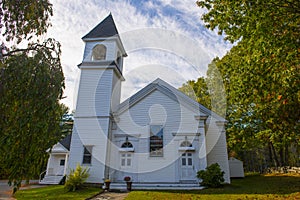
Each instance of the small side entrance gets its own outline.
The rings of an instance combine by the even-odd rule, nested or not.
[[[184,181],[195,180],[195,178],[196,174],[194,173],[193,158],[193,153],[189,152],[184,152],[186,153],[182,153],[180,161],[181,173],[181,180]]]

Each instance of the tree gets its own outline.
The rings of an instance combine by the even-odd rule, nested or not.
[[[53,39],[48,39],[42,43],[37,38],[46,32],[47,28],[50,24],[48,20],[52,13],[52,5],[46,0],[35,0],[23,1],[13,0],[7,1],[3,0],[1,3],[0,27],[5,40],[16,44],[11,47],[5,47],[2,45],[0,69],[0,133],[0,156],[1,168],[7,169],[9,184],[14,185],[14,192],[19,188],[22,179],[28,180],[37,176],[41,171],[47,157],[46,150],[52,147],[61,137],[59,122],[61,121],[61,116],[65,111],[65,107],[58,102],[62,99],[64,84],[64,78],[60,61],[60,44]],[[17,45],[22,42],[28,46],[22,49]]]
[[[226,90],[227,98],[227,118],[229,122],[227,128],[229,145],[231,149],[239,150],[248,149],[266,148],[269,153],[269,165],[279,166],[292,164],[292,154],[288,151],[295,147],[299,149],[300,113],[300,75],[299,60],[300,9],[299,1],[288,0],[284,1],[278,0],[265,1],[261,0],[256,1],[205,0],[197,2],[198,6],[208,9],[202,18],[210,30],[218,29],[219,34],[225,34],[225,39],[236,44],[225,57],[216,62],[217,67],[222,75]]]
[[[72,133],[73,126],[74,122],[74,112],[70,113],[68,113],[68,109],[66,106],[66,111],[63,115],[60,123],[61,131],[61,133],[62,137],[66,137],[68,135]]]
[[[39,36],[45,33],[50,25],[49,18],[53,15],[52,6],[48,0],[29,0],[25,1],[15,0],[2,0],[0,4],[0,29],[3,33],[3,35],[7,41],[17,41],[19,43],[25,39],[29,40],[35,35]]]
[[[209,109],[213,111],[221,116],[225,117],[226,109],[226,96],[225,89],[223,86],[223,82],[222,77],[215,63],[214,59],[208,66],[206,77],[198,77],[197,81],[193,80],[189,80],[180,87],[179,90],[184,93],[188,96],[204,106]]]
[[[209,109],[211,109],[211,101],[209,92],[206,80],[204,77],[200,77],[196,80],[198,81],[192,80],[190,80],[183,84],[179,89],[180,91],[184,93],[188,96],[196,101]]]

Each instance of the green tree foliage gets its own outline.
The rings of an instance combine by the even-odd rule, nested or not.
[[[225,180],[224,177],[225,172],[223,170],[222,172],[218,162],[207,167],[206,168],[205,170],[201,170],[197,172],[197,178],[201,179],[202,180],[201,185],[214,188],[220,187],[224,181]]]
[[[4,29],[3,34],[7,41],[15,40],[19,43],[24,39],[30,39],[34,35],[40,35],[46,32],[48,27],[50,26],[49,21],[50,16],[53,14],[52,7],[48,0],[29,0],[25,1],[15,0],[2,0],[0,4],[0,30]]]
[[[227,129],[229,146],[233,151],[252,150],[266,150],[270,156],[262,158],[267,165],[294,165],[297,158],[291,152],[299,152],[300,130],[300,70],[299,65],[300,39],[300,5],[298,1],[290,0],[283,1],[279,0],[266,1],[262,0],[254,1],[205,0],[197,2],[198,6],[208,9],[202,18],[209,29],[217,29],[220,34],[225,34],[225,39],[237,44],[221,59],[216,59],[216,65],[222,75],[226,90],[227,98],[227,118],[229,122]]]
[[[179,89],[180,91],[184,93],[188,96],[196,101],[209,109],[211,109],[211,101],[209,92],[205,77],[201,77],[196,80],[198,81],[192,80],[190,80],[183,84]]]
[[[80,189],[89,176],[89,170],[88,168],[84,168],[77,164],[76,169],[71,169],[70,173],[67,177],[67,180],[65,184],[65,189],[66,187],[67,191],[74,191]]]
[[[62,119],[60,123],[61,130],[61,134],[63,138],[64,137],[72,133],[74,118],[73,113],[71,113],[65,112],[62,117]],[[64,109],[67,110],[67,109],[68,108]]]
[[[207,108],[213,111],[221,116],[225,117],[226,109],[226,96],[225,89],[223,85],[223,81],[222,76],[218,70],[214,61],[208,65],[206,77],[201,77],[196,80],[190,80],[183,84],[179,89],[182,92]]]
[[[1,63],[0,64],[0,123],[0,167],[5,170],[8,175],[9,183],[14,186],[14,192],[19,188],[22,179],[28,180],[37,176],[41,171],[47,159],[46,150],[52,147],[61,137],[59,122],[61,121],[62,114],[66,111],[64,106],[59,103],[62,98],[64,86],[64,78],[60,61],[60,44],[53,39],[48,39],[44,42],[34,41],[37,37],[45,33],[49,24],[48,20],[52,13],[52,5],[46,0],[34,0],[24,1],[12,0],[8,1],[4,0],[0,2],[0,27],[3,37],[8,41],[15,46],[5,48],[2,46],[0,54]],[[22,49],[17,45],[22,41]],[[27,48],[23,46],[27,44]]]

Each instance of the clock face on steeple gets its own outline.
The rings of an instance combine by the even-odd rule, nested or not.
[[[104,45],[100,44],[96,45],[93,49],[92,54],[92,60],[105,60],[106,54],[106,47]]]

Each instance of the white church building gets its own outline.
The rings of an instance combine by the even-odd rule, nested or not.
[[[87,182],[94,183],[103,183],[105,179],[109,179],[114,184],[124,184],[124,177],[129,176],[133,184],[133,189],[139,186],[149,187],[153,186],[183,187],[199,187],[199,181],[196,176],[197,172],[214,163],[218,163],[225,174],[225,182],[230,183],[230,178],[224,125],[226,120],[190,98],[166,82],[158,78],[120,104],[121,84],[125,79],[123,75],[123,59],[127,56],[112,16],[109,15],[86,35],[82,38],[85,43],[85,48],[82,62],[79,66],[81,73],[72,135],[57,144],[52,148],[48,162],[46,174],[41,183],[58,183],[60,179],[78,164],[89,168],[89,177]]]

